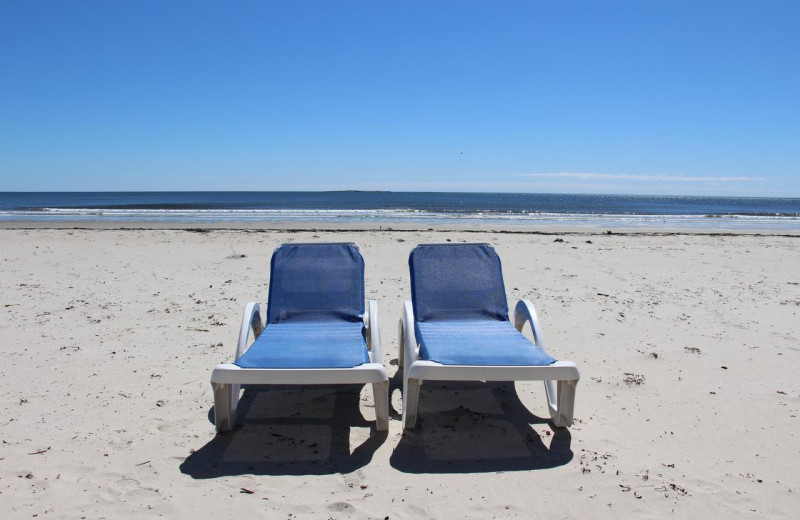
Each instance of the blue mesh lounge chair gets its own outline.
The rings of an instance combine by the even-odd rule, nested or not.
[[[319,243],[315,244],[285,244],[277,248],[272,257],[266,323],[263,327],[259,304],[253,301],[247,305],[243,316],[234,363],[216,365],[211,377],[215,406],[214,410],[216,430],[220,432],[231,430],[234,426],[241,385],[322,384],[372,384],[375,404],[376,429],[388,430],[388,379],[381,357],[377,302],[370,299],[368,312],[365,312],[364,263],[359,247],[352,243]],[[253,343],[246,348],[251,329],[255,338]]]
[[[509,381],[540,380],[544,382],[551,419],[556,426],[572,425],[575,391],[580,375],[574,362],[554,360],[544,349],[541,331],[533,304],[525,299],[516,305],[513,327],[509,319],[500,260],[491,244],[421,244],[412,251],[409,260],[412,300],[405,302],[403,316],[400,321],[399,364],[403,371],[403,428],[413,428],[416,424],[420,386],[423,380]],[[525,323],[529,323],[534,339],[533,343],[521,333]]]

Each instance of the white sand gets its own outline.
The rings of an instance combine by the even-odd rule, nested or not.
[[[550,235],[444,232],[261,232],[233,231],[4,229],[0,231],[0,305],[2,440],[0,447],[0,510],[5,518],[243,517],[250,512],[265,518],[715,518],[788,518],[797,516],[800,491],[800,334],[800,238],[773,236],[649,236],[563,235],[563,244]],[[372,393],[325,388],[247,390],[236,432],[216,438],[209,413],[213,404],[209,376],[215,363],[232,360],[241,314],[247,300],[265,302],[270,253],[282,241],[356,241],[362,245],[367,264],[367,296],[379,300],[385,365],[396,376],[397,326],[402,300],[409,298],[407,255],[415,242],[493,241],[503,261],[510,304],[523,297],[537,304],[551,355],[576,362],[581,370],[574,427],[554,430],[547,422],[542,384],[426,384],[422,391],[419,428],[411,435],[401,435],[399,376],[392,383],[393,418],[388,436],[370,435]]]

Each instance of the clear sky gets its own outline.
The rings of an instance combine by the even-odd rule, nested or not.
[[[199,190],[376,189],[422,191],[489,191],[800,196],[800,4],[797,0],[583,1],[309,1],[3,0],[0,4],[0,191],[39,190]]]

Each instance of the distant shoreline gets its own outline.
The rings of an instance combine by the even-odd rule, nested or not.
[[[676,235],[697,236],[767,236],[800,237],[800,230],[762,229],[748,230],[658,228],[627,228],[621,227],[609,228],[598,226],[529,226],[477,225],[473,224],[453,225],[435,224],[422,226],[407,224],[379,224],[320,222],[214,222],[210,223],[196,222],[111,221],[0,221],[0,230],[96,230],[100,231],[167,230],[194,232],[240,231],[245,232],[279,232],[283,233],[306,232],[327,232],[354,233],[377,232],[390,233],[427,232],[446,233],[453,232],[531,235],[551,235],[598,236],[609,235],[632,236],[672,236]]]
[[[388,190],[325,190],[321,193],[381,193],[379,194],[393,193],[392,191]]]

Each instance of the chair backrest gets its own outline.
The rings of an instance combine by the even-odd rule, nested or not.
[[[364,271],[364,260],[357,245],[353,243],[317,243],[313,244],[284,244],[276,249],[271,260],[271,266],[267,315],[267,324],[291,321],[328,321],[332,320],[361,321],[365,312]]]
[[[415,320],[419,322],[460,319],[491,319],[508,321],[508,309],[499,256],[490,244],[420,244],[412,251],[409,258],[412,298]]]

